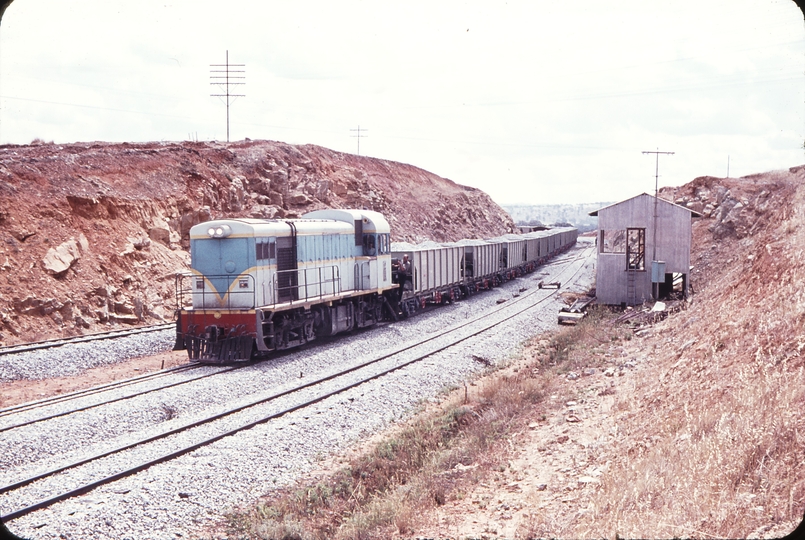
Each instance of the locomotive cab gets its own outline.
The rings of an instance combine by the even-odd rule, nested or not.
[[[354,232],[354,245],[353,254],[355,262],[353,278],[353,285],[355,290],[387,289],[393,287],[391,271],[390,228],[388,223],[383,215],[377,212],[365,210],[328,209],[315,211],[303,215],[303,219],[322,219],[338,221],[352,225]]]

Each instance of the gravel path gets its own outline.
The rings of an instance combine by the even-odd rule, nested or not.
[[[222,440],[161,465],[12,522],[9,529],[26,538],[163,538],[197,537],[234,505],[248,504],[275,486],[286,485],[311,469],[317,458],[341,451],[355,441],[407,416],[422,400],[433,399],[444,389],[485,368],[472,355],[500,363],[525,339],[556,327],[556,314],[562,300],[555,294],[550,300],[504,324],[423,361],[299,411]],[[499,298],[510,298],[523,286],[534,289],[539,280],[552,281],[570,255],[579,255],[590,243],[581,240],[576,248],[555,263],[497,289],[416,317],[338,339],[324,347],[313,347],[218,376],[76,414],[3,433],[0,450],[0,485],[82,456],[179,425],[300,382],[343,367],[466,320],[494,306]],[[0,514],[4,514],[93,478],[131,465],[190,440],[222,431],[306,397],[296,395],[225,418],[197,434],[179,434],[146,449],[134,450],[41,481],[22,491],[0,496]],[[25,361],[58,365],[67,370],[87,368],[83,356],[76,356],[79,367],[68,366],[70,353],[54,349]],[[563,285],[562,291],[582,292],[593,284],[594,252],[574,285]],[[162,341],[155,349],[170,347],[159,334],[125,338]],[[38,370],[16,359],[18,373]],[[54,361],[51,354],[66,355]],[[110,362],[104,358],[87,362]]]

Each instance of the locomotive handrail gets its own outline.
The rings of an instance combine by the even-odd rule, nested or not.
[[[272,281],[272,288],[277,304],[280,298],[287,298],[287,303],[304,302],[313,299],[342,293],[341,285],[340,270],[336,264],[331,266],[325,266],[277,271]],[[280,287],[280,282],[291,283]],[[331,285],[330,291],[324,286]],[[291,279],[282,279],[284,275]]]
[[[177,303],[180,310],[184,306],[192,306],[196,309],[253,309],[256,304],[256,290],[254,276],[247,274],[232,275],[228,274],[204,275],[181,273],[176,275],[176,285]],[[217,286],[212,290],[207,284],[217,285],[221,284],[223,279],[226,287]],[[197,280],[201,280],[202,288],[199,289]],[[197,298],[201,302],[196,302]]]

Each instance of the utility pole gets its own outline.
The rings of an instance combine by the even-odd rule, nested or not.
[[[355,135],[351,135],[351,137],[357,137],[357,155],[360,155],[360,138],[363,137],[369,137],[366,135],[361,135],[362,130],[364,132],[368,131],[368,129],[361,129],[359,124],[357,129],[351,129],[349,130],[353,132],[357,132],[357,134]]]
[[[230,142],[230,120],[229,109],[231,104],[238,97],[246,97],[242,94],[235,94],[230,92],[230,86],[245,85],[245,82],[237,82],[245,78],[245,69],[234,69],[237,68],[245,68],[245,64],[230,64],[228,58],[228,49],[226,52],[226,64],[210,64],[211,68],[224,68],[222,69],[211,69],[211,85],[217,85],[225,92],[222,94],[211,94],[211,97],[219,97],[223,98],[226,106],[227,118],[227,142]]]
[[[652,258],[652,272],[653,270],[654,263],[657,259],[656,255],[657,247],[656,241],[657,239],[658,205],[658,160],[660,154],[673,155],[674,152],[659,151],[658,149],[654,151],[643,151],[642,154],[655,154],[656,161],[655,166],[655,193],[654,206],[653,225]],[[657,284],[655,293],[655,284],[652,282],[652,290],[655,300],[659,295],[658,285]]]
[[[0,0],[0,21],[1,21],[4,13],[8,6],[11,4],[13,0]],[[0,127],[2,126],[2,121],[0,118]],[[2,130],[0,129],[0,135]],[[0,114],[1,118],[2,114]]]
[[[643,154],[656,154],[655,177],[655,197],[659,196],[658,195],[658,159],[660,154],[673,155],[675,152],[668,152],[656,150],[657,151],[642,151]]]

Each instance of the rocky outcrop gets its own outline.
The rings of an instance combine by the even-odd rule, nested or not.
[[[52,275],[57,276],[62,274],[70,268],[73,263],[81,257],[82,251],[86,251],[89,246],[86,237],[81,233],[79,239],[71,238],[67,241],[54,248],[49,249],[42,261],[44,268]]]
[[[298,146],[268,141],[244,141],[235,143],[49,144],[0,146],[0,343],[40,339],[51,335],[100,330],[108,324],[137,324],[171,319],[174,310],[175,274],[189,267],[189,229],[197,223],[220,217],[293,218],[320,208],[364,208],[382,212],[391,221],[393,241],[450,241],[470,237],[491,237],[515,231],[511,218],[484,193],[406,164],[341,153],[312,145]]]
[[[745,238],[772,219],[786,217],[775,215],[774,210],[779,205],[780,197],[790,196],[793,192],[793,186],[788,176],[798,172],[799,168],[793,168],[787,172],[774,172],[761,175],[753,175],[737,179],[730,178],[700,177],[680,188],[662,188],[661,196],[700,213],[709,222],[708,229],[716,240],[732,237],[739,239]]]

